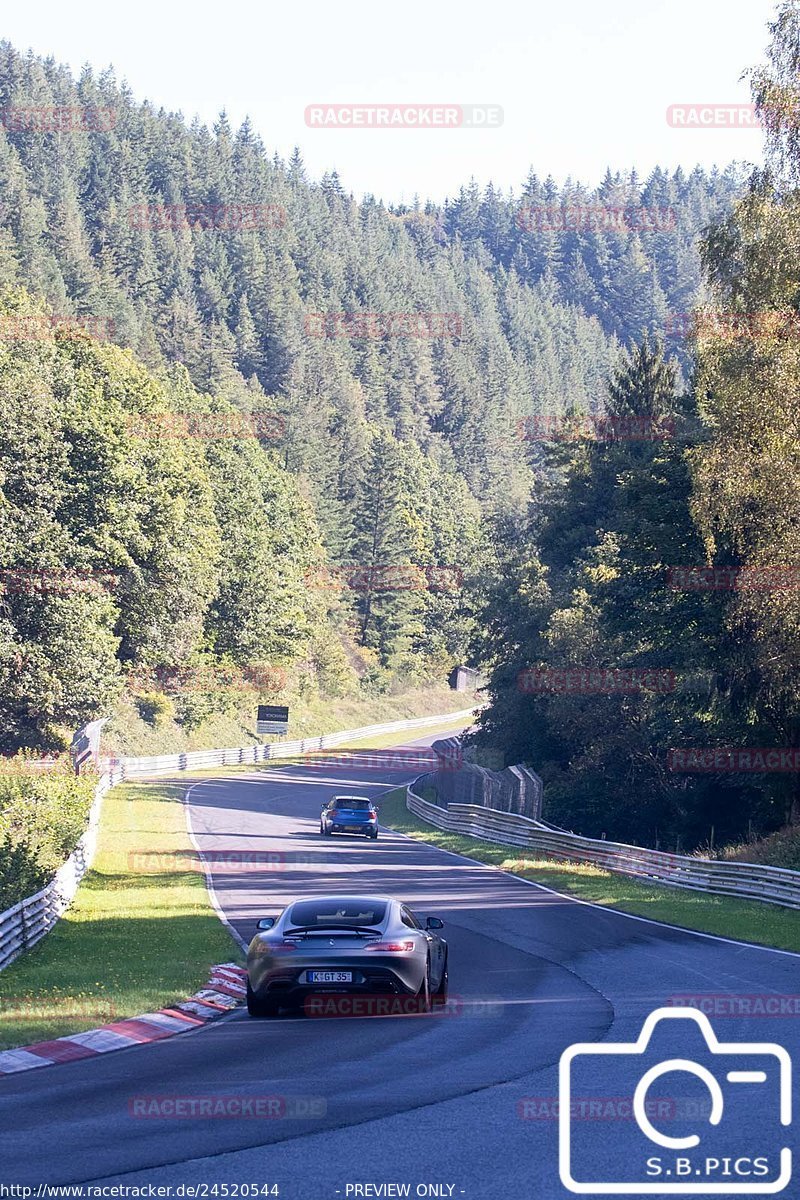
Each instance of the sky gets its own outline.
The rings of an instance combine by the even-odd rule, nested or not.
[[[762,61],[775,0],[494,0],[490,3],[407,0],[391,5],[370,0],[292,0],[239,0],[238,4],[145,0],[115,8],[103,0],[37,0],[29,6],[5,5],[0,34],[17,47],[70,64],[76,74],[85,62],[100,70],[111,65],[138,98],[211,124],[223,108],[235,126],[249,115],[269,151],[285,157],[298,145],[312,179],[335,168],[347,190],[397,204],[452,196],[471,179],[518,191],[529,171],[596,184],[608,167],[647,174],[657,165],[669,168],[760,161],[762,136],[755,127],[681,128],[668,123],[667,110],[673,105],[740,105],[751,99],[743,71]],[[404,105],[489,106],[490,127],[320,127],[306,123],[308,106],[321,110],[330,123],[331,105]]]

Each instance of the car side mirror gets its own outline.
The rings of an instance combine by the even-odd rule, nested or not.
[[[274,917],[266,917],[259,920],[257,924],[257,929],[262,930],[268,930],[274,927],[276,920]]]
[[[443,929],[444,923],[440,918],[431,916],[426,918],[426,929],[433,930]]]

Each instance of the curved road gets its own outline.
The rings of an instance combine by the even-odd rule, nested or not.
[[[338,790],[376,795],[419,771],[398,767],[393,750],[355,756],[352,766],[322,764],[200,781],[190,788],[190,817],[197,843],[204,852],[266,852],[275,858],[213,869],[216,901],[238,936],[249,942],[256,920],[299,893],[360,890],[397,895],[419,912],[442,915],[449,946],[452,1005],[444,1015],[380,1018],[250,1020],[242,1010],[198,1032],[89,1060],[47,1068],[0,1080],[0,1183],[252,1184],[277,1183],[285,1200],[319,1200],[398,1193],[352,1189],[357,1185],[388,1184],[437,1185],[428,1195],[545,1200],[570,1194],[559,1184],[555,1111],[560,1053],[573,1042],[634,1041],[647,1014],[679,994],[786,997],[799,991],[800,957],[696,935],[586,905],[385,830],[376,844],[343,837],[319,838],[320,804]],[[134,1097],[167,1096],[279,1096],[286,1113],[278,1119],[234,1118],[140,1119],[129,1114]],[[597,1162],[598,1178],[623,1176],[630,1158],[623,1142],[632,1122],[605,1115],[580,1123],[581,1152]],[[739,1086],[724,1146],[775,1145],[775,1104],[754,1098],[753,1083]],[[798,1045],[798,1017],[730,1017],[713,1022],[720,1038]],[[650,1095],[669,1096],[671,1132],[683,1134],[697,1126],[699,1095],[683,1083],[679,1096],[658,1084]],[[669,1022],[665,1053],[698,1051],[684,1022]],[[594,1093],[616,1102],[626,1083],[616,1069]],[[389,756],[386,770],[376,769],[375,757]]]

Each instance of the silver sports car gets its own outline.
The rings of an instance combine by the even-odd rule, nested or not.
[[[376,1002],[388,998],[412,998],[413,1011],[430,1011],[433,1004],[446,1004],[448,984],[448,945],[438,934],[444,923],[437,917],[418,918],[407,906],[390,897],[336,896],[300,898],[290,903],[277,918],[263,917],[248,951],[247,1007],[251,1017],[276,1016],[282,1007],[297,1008],[324,997],[370,997],[370,1003],[348,1010],[365,1014],[411,1010],[382,1006]]]

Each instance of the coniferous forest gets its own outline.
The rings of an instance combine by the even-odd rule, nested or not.
[[[764,833],[800,819],[797,771],[681,769],[697,749],[800,747],[796,681],[800,664],[800,454],[796,315],[800,309],[799,25],[791,3],[774,22],[769,63],[753,80],[770,150],[766,170],[608,171],[598,188],[529,172],[514,195],[468,183],[446,203],[393,208],[370,196],[358,203],[335,173],[309,179],[299,151],[283,162],[248,122],[234,130],[223,113],[211,130],[141,101],[111,73],[80,75],[0,43],[0,726],[4,751],[54,752],[80,723],[104,714],[139,679],[156,703],[160,680],[193,670],[259,672],[265,695],[287,674],[326,695],[373,694],[446,677],[459,662],[478,668],[489,679],[476,739],[542,775],[549,819],[583,832],[682,849]],[[10,116],[23,110],[81,112],[86,119],[46,133]],[[177,719],[199,723],[212,699],[183,699]],[[708,568],[726,569],[730,586],[708,586]]]

